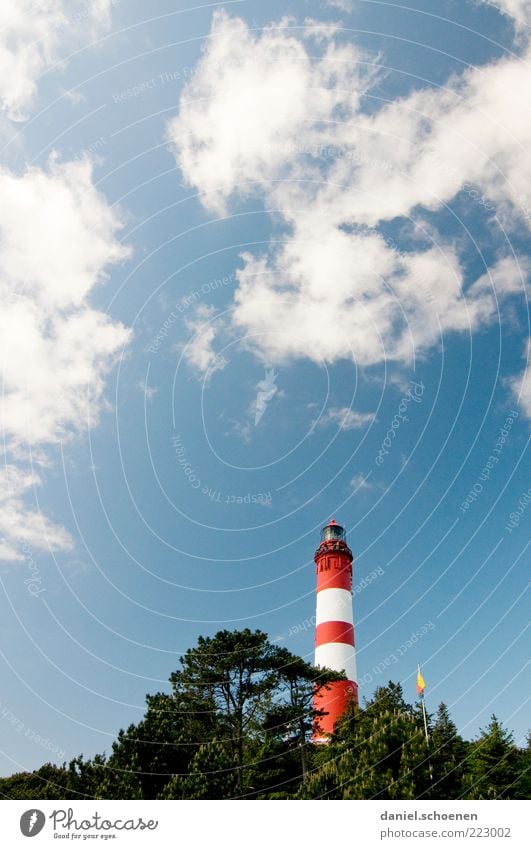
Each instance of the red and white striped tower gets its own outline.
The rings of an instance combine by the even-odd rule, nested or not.
[[[317,574],[317,593],[315,666],[344,672],[348,680],[333,682],[314,696],[314,709],[328,712],[316,720],[314,742],[326,742],[340,716],[344,713],[349,703],[358,703],[358,696],[352,602],[352,567],[353,555],[347,544],[344,529],[333,520],[322,531],[320,544],[314,555]]]

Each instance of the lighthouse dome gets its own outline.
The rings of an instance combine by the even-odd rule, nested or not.
[[[332,519],[329,524],[324,527],[321,532],[321,541],[327,541],[340,540],[345,541],[346,536],[344,528],[340,525],[336,523],[335,519]]]

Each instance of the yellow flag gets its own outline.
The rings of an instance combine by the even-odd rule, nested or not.
[[[417,677],[417,681],[416,686],[417,692],[418,694],[422,694],[426,686],[425,681],[420,671],[420,667],[418,668]]]

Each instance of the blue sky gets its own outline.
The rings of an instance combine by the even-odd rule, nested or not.
[[[332,516],[345,525],[355,561],[354,609],[361,697],[393,678],[413,701],[417,661],[422,664],[429,710],[444,699],[464,736],[473,737],[494,711],[523,741],[527,728],[529,474],[525,456],[531,416],[531,383],[527,375],[531,125],[527,111],[531,10],[528,0],[396,4],[379,2],[235,2],[187,8],[181,3],[138,3],[50,3],[28,31],[20,21],[25,3],[5,3],[5,72],[1,75],[2,293],[3,460],[0,511],[1,651],[0,742],[2,774],[109,749],[118,729],[142,717],[145,693],[164,689],[185,648],[221,628],[259,627],[294,652],[313,658],[314,553],[322,525]]]

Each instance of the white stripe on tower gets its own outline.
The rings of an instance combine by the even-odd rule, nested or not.
[[[316,622],[317,626],[325,622],[338,620],[353,623],[352,594],[350,590],[335,588],[331,588],[318,590],[317,595]]]
[[[315,665],[322,668],[326,667],[338,671],[344,671],[349,681],[356,682],[357,678],[355,651],[354,645],[338,643],[327,643],[316,648],[315,653]]]

